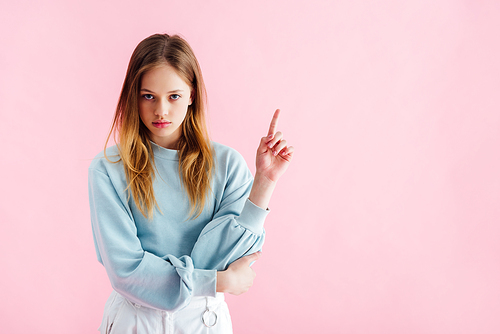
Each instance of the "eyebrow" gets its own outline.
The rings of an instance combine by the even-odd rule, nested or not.
[[[179,89],[175,90],[173,90],[168,92],[168,94],[173,93],[183,92],[183,90]],[[154,92],[150,90],[145,88],[141,88],[141,91],[145,91],[147,92],[154,93]]]

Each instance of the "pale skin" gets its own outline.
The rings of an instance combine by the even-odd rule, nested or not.
[[[287,169],[292,159],[294,150],[293,146],[288,146],[281,132],[276,132],[280,111],[278,108],[275,112],[269,128],[268,135],[261,138],[256,157],[256,172],[253,185],[249,196],[249,200],[261,208],[267,208],[278,180],[284,173]],[[251,263],[257,260],[261,257],[261,252],[257,252],[239,259],[234,262],[224,271],[217,271],[217,292],[226,292],[231,294],[238,295],[248,291],[251,286],[256,275],[255,271],[250,266]]]
[[[139,112],[141,120],[148,129],[151,139],[157,144],[165,148],[174,149],[181,134],[181,125],[185,118],[188,106],[192,103],[190,85],[179,76],[173,67],[166,64],[150,70],[144,74],[141,83],[141,96],[139,100]],[[264,209],[268,208],[269,203],[273,192],[279,179],[285,172],[292,159],[294,150],[293,146],[288,146],[281,132],[277,131],[277,126],[280,112],[278,108],[272,118],[267,136],[261,138],[256,156],[256,172],[252,189],[249,196],[249,200],[256,205]],[[262,253],[259,252],[243,257],[234,262],[224,271],[217,272],[217,292],[225,292],[236,295],[246,292],[251,286],[256,275],[250,264],[260,258]]]

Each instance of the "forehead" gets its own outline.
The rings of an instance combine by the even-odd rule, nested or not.
[[[160,93],[175,90],[185,90],[189,89],[189,85],[178,73],[173,67],[167,64],[166,64],[155,67],[148,71],[142,76],[141,83],[141,89],[148,89],[148,90]]]

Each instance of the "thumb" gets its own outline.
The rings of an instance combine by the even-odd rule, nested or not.
[[[267,152],[269,148],[267,145],[272,139],[274,135],[270,136],[264,137],[262,137],[260,142],[259,144],[258,151],[259,153],[263,153]]]
[[[244,257],[245,261],[249,264],[252,262],[256,261],[262,256],[262,252],[260,251],[254,253]]]

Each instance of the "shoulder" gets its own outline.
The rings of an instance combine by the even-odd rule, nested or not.
[[[123,170],[122,164],[120,160],[119,149],[115,144],[114,146],[109,147],[102,151],[97,154],[93,159],[89,167],[89,170],[96,170],[101,172],[107,174],[115,172],[119,170]]]
[[[225,145],[215,142],[211,142],[214,150],[215,156],[216,161],[220,163],[224,162],[228,164],[238,164],[236,165],[242,164],[246,166],[246,162],[242,155],[235,149]]]
[[[247,180],[252,178],[250,171],[244,158],[238,151],[230,147],[216,142],[212,142],[215,158],[215,162],[216,174],[219,174],[222,178],[231,179],[235,178]]]

